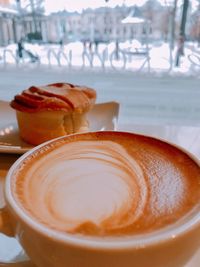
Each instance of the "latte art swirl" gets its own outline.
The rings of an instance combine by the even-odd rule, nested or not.
[[[125,227],[133,223],[139,218],[145,208],[147,197],[147,185],[142,170],[139,165],[120,145],[110,141],[105,141],[99,144],[93,141],[87,141],[83,142],[76,142],[65,145],[47,155],[46,158],[36,163],[29,171],[24,185],[28,193],[25,200],[36,217],[44,222],[60,228],[60,230],[74,232],[83,225],[90,223],[95,225],[103,231]],[[37,178],[31,179],[37,172]]]
[[[154,150],[149,149],[149,144],[142,146],[133,142],[129,147],[120,142],[109,140],[77,140],[74,142],[67,142],[45,153],[45,156],[41,156],[27,164],[27,168],[22,169],[21,176],[26,178],[19,180],[23,187],[23,191],[16,186],[16,194],[26,211],[39,222],[46,225],[51,228],[59,231],[71,233],[79,233],[93,235],[118,235],[130,233],[138,233],[158,228],[166,224],[173,222],[175,218],[180,217],[185,211],[185,203],[187,208],[187,202],[189,198],[188,181],[182,170],[167,159],[167,154],[159,152],[159,148]]]

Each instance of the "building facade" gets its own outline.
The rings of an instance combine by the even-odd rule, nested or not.
[[[17,42],[22,38],[30,39],[30,35],[34,40],[34,33],[38,34],[40,41],[52,43],[67,43],[73,41],[107,42],[114,41],[123,41],[137,39],[142,42],[144,42],[147,35],[150,40],[164,40],[168,35],[169,25],[169,12],[164,8],[160,6],[151,10],[148,8],[144,9],[140,8],[142,12],[143,17],[152,23],[145,23],[129,23],[125,24],[121,21],[128,16],[134,7],[129,7],[122,5],[114,8],[102,7],[94,10],[92,9],[85,9],[82,13],[74,12],[71,13],[66,11],[59,12],[48,15],[42,14],[33,14],[25,12],[17,12],[16,10],[12,10],[4,7],[0,7],[0,45],[6,45],[12,42]]]
[[[130,24],[123,24],[122,21],[129,13],[130,9],[125,7],[109,8],[104,7],[95,10],[89,9],[86,10],[80,14],[76,12],[77,13],[72,13],[64,12],[50,15],[49,19],[47,20],[47,24],[50,24],[49,28],[52,28],[52,23],[59,25],[53,30],[58,32],[54,35],[57,35],[56,39],[62,38],[62,36],[64,40],[82,40],[82,41],[86,40],[102,42],[106,42],[118,40],[121,41],[128,40],[136,38],[143,39],[146,34],[146,23]]]
[[[16,37],[15,30],[16,23],[17,13],[15,10],[3,7],[4,6],[0,6],[0,45],[2,46],[15,42]]]

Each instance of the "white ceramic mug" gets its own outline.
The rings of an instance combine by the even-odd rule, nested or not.
[[[57,139],[41,145],[26,153],[15,162],[9,171],[6,179],[5,192],[6,207],[1,210],[0,215],[0,231],[14,237],[16,237],[32,261],[39,267],[105,267],[109,266],[116,267],[148,267],[152,266],[157,267],[180,267],[184,266],[197,250],[200,246],[200,211],[191,216],[191,219],[168,229],[164,229],[152,234],[138,236],[137,238],[126,240],[122,239],[108,242],[102,238],[101,240],[87,239],[66,234],[59,234],[36,222],[29,217],[18,205],[11,192],[11,183],[14,172],[24,160],[34,152],[41,149],[45,145],[56,141]],[[199,165],[198,160],[188,152],[186,153]]]

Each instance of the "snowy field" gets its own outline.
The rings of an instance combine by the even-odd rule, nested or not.
[[[38,55],[39,61],[35,65],[42,65],[51,67],[54,66],[77,68],[81,68],[85,67],[88,68],[111,69],[117,71],[125,70],[144,73],[149,71],[157,74],[170,72],[173,75],[180,74],[196,76],[200,76],[200,49],[194,44],[190,43],[186,43],[185,48],[185,55],[181,59],[179,68],[175,67],[176,47],[170,54],[169,43],[158,42],[148,46],[149,52],[149,62],[147,56],[140,53],[136,53],[131,55],[131,51],[145,51],[146,47],[145,45],[141,45],[136,39],[131,42],[127,41],[119,44],[120,50],[119,58],[116,61],[114,57],[115,51],[115,43],[105,44],[100,44],[99,43],[97,53],[94,46],[93,46],[91,51],[87,46],[85,53],[82,42],[75,42],[62,46],[53,44],[43,45],[25,43],[24,46],[25,50],[29,51],[34,55]],[[0,67],[4,67],[10,64],[17,65],[16,54],[17,45],[12,44],[5,47],[0,47]],[[23,59],[18,62],[19,65],[34,65],[33,63],[30,63],[30,58],[26,52],[23,52]]]

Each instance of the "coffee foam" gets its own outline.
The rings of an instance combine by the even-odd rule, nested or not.
[[[194,206],[200,195],[200,189],[193,192],[195,185],[199,183],[200,172],[198,167],[183,153],[158,141],[144,140],[140,137],[136,138],[118,138],[114,135],[104,139],[93,138],[62,143],[43,153],[37,154],[23,165],[14,185],[14,194],[29,215],[50,228],[63,232],[88,234],[93,235],[117,235],[148,232],[170,224],[183,216]]]

